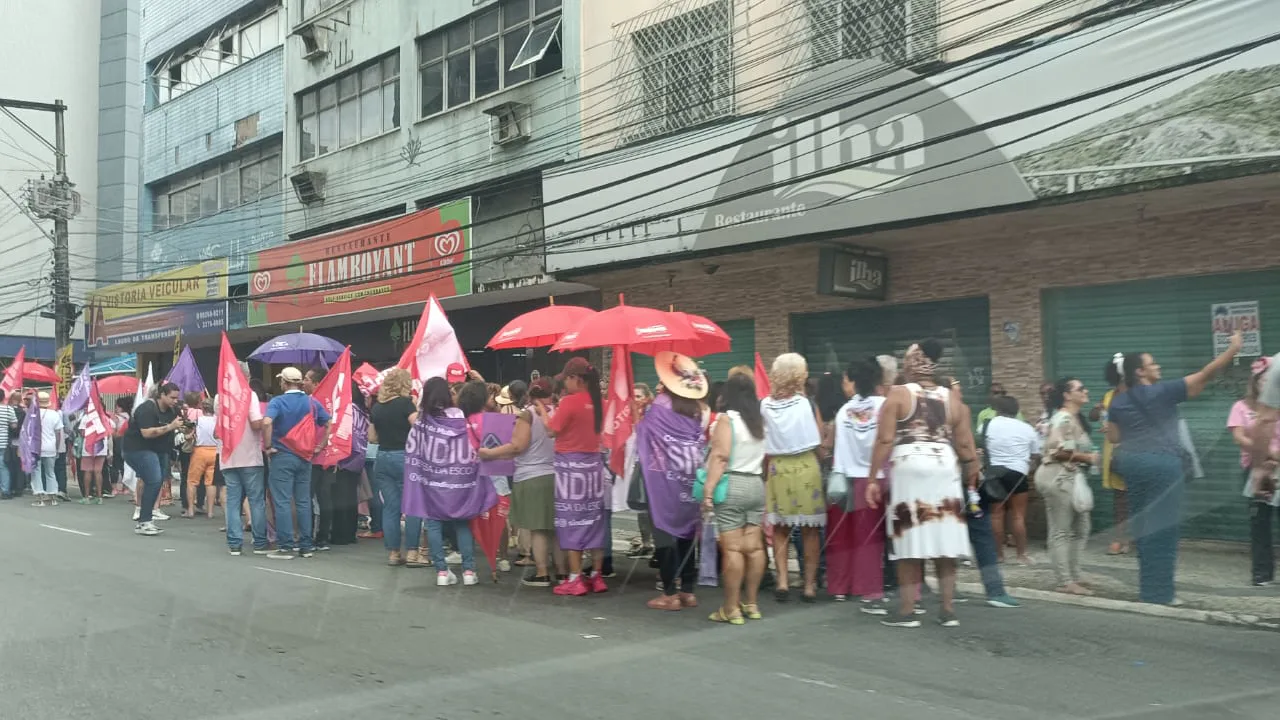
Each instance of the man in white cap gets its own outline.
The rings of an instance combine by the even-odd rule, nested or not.
[[[293,558],[295,547],[299,556],[306,558],[314,555],[312,495],[312,461],[327,442],[327,429],[330,417],[322,405],[303,392],[304,375],[295,367],[286,367],[277,376],[284,392],[270,400],[265,416],[271,422],[272,440],[269,482],[276,515],[277,550],[266,557],[272,559],[287,560]],[[293,511],[296,507],[298,526],[296,539],[293,524]]]

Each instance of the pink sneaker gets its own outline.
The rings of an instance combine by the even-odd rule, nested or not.
[[[608,587],[602,574],[598,572],[591,574],[586,584],[592,593],[605,593],[608,591]]]
[[[566,596],[585,596],[590,591],[580,575],[576,580],[566,580],[554,588],[553,593],[557,595]]]

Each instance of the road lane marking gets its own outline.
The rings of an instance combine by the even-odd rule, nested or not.
[[[49,529],[86,537],[90,537],[91,533],[76,530],[42,523],[40,526]]]
[[[372,591],[372,588],[308,575],[259,566],[254,566],[257,570],[300,578],[327,583],[344,587],[366,591]]]

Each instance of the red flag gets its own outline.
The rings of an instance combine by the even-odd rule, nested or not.
[[[218,371],[217,390],[218,397],[216,421],[216,429],[222,442],[222,462],[228,462],[230,455],[243,437],[247,425],[252,397],[252,391],[235,355],[225,332],[223,331]]]
[[[633,378],[631,364],[631,354],[626,346],[614,346],[612,353],[612,362],[608,396],[605,399],[605,407],[603,417],[603,445],[610,450],[609,468],[619,477],[623,474],[625,466],[625,447],[633,426]]]
[[[25,346],[22,346],[13,361],[4,372],[3,377],[0,381],[0,390],[4,396],[3,400],[7,402],[9,394],[15,390],[20,389],[23,383],[23,370],[25,362]]]
[[[80,428],[83,432],[84,444],[87,455],[92,455],[96,453],[98,443],[103,442],[112,434],[109,428],[109,419],[105,411],[102,401],[95,385],[90,387],[89,400],[84,409],[84,413],[80,421]]]
[[[436,297],[432,294],[423,310],[413,338],[406,347],[396,367],[408,370],[418,386],[432,377],[443,377],[449,364],[458,363],[470,371],[469,362],[457,339],[456,335]]]
[[[771,394],[771,387],[768,375],[760,355],[757,351],[754,358],[754,377],[758,399],[763,399]]]
[[[332,467],[350,455],[352,451],[353,420],[352,415],[352,375],[350,349],[349,345],[316,388],[312,395],[330,415],[330,432],[328,442],[314,463],[324,467]]]
[[[379,377],[379,372],[368,362],[363,363],[353,371],[353,379],[361,388],[366,395],[374,395],[377,391],[380,384]]]

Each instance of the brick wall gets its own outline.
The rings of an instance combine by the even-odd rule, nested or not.
[[[1040,300],[1044,288],[1094,285],[1148,278],[1240,271],[1280,265],[1280,203],[1252,200],[1263,192],[1256,180],[1239,185],[1124,196],[1118,199],[994,215],[849,238],[850,242],[882,249],[890,256],[889,304],[908,303],[985,295],[989,296],[994,380],[1004,383],[1024,404],[1034,401],[1043,372]],[[756,348],[767,363],[790,348],[790,314],[876,306],[880,303],[816,295],[819,244],[810,243],[589,275],[574,279],[601,288],[605,306],[614,306],[621,291],[629,304],[675,308],[721,320],[754,317]],[[1006,339],[1002,328],[1006,321],[1020,322],[1022,331],[1017,345]],[[1216,206],[1184,212],[1186,206],[1207,205],[1216,196]]]

